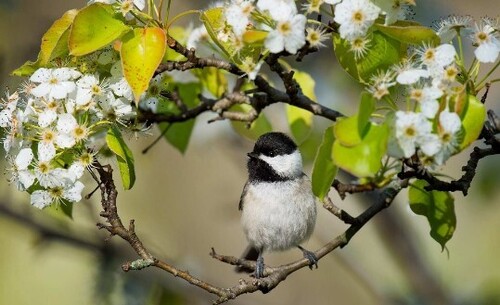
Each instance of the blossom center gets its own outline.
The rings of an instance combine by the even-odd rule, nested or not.
[[[49,172],[50,168],[49,164],[46,162],[40,162],[38,165],[38,170],[43,174],[45,174]]]
[[[421,89],[413,89],[410,94],[412,99],[418,101],[420,101],[422,97],[423,93]]]
[[[102,91],[101,87],[97,85],[93,85],[91,89],[91,92],[95,95],[100,95]]]
[[[73,131],[73,135],[76,140],[82,140],[86,137],[87,133],[87,129],[85,127],[81,126],[77,126]]]
[[[242,7],[242,13],[247,16],[253,11],[254,7],[251,3],[248,4]]]
[[[488,41],[488,34],[484,32],[478,32],[476,35],[476,39],[479,44],[481,44],[487,41]]]
[[[365,18],[363,12],[361,10],[357,10],[359,11],[354,12],[352,16],[352,20],[356,23],[360,24],[363,23],[363,22]]]
[[[411,137],[410,138],[415,136],[417,132],[416,131],[414,127],[412,126],[407,126],[409,127],[405,128],[404,133],[407,137]]]
[[[454,66],[449,66],[451,67],[447,67],[445,71],[445,77],[446,79],[451,81],[455,80],[456,76],[457,76],[458,72],[457,68]]]
[[[278,31],[284,35],[285,36],[289,35],[290,34],[292,30],[292,26],[291,26],[290,22],[286,21],[285,22],[281,22],[278,26]]]
[[[90,165],[92,163],[93,159],[92,155],[88,153],[85,153],[81,155],[79,159],[82,164],[86,165]]]
[[[63,194],[63,189],[60,187],[55,187],[48,190],[48,191],[52,198],[61,198]]]
[[[441,137],[442,142],[447,143],[449,143],[451,141],[452,137],[452,135],[450,133],[446,132],[442,134]]]
[[[46,143],[51,143],[55,139],[55,135],[54,131],[50,130],[45,130],[42,135],[42,141]]]
[[[430,62],[434,60],[435,56],[435,50],[433,48],[429,48],[431,49],[426,50],[424,54],[424,61],[426,62]]]
[[[49,84],[54,85],[58,84],[59,82],[59,80],[57,78],[53,77],[49,80]]]

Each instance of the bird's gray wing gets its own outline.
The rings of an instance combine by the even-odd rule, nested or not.
[[[241,210],[243,209],[244,201],[244,197],[245,197],[248,190],[249,184],[249,182],[247,181],[244,187],[241,195],[240,198],[238,209]]]

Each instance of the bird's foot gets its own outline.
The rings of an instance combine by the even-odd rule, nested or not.
[[[309,267],[312,271],[313,266],[315,266],[317,270],[318,266],[318,259],[314,253],[303,248],[304,247],[298,246],[298,248],[302,251],[305,258],[309,260]]]
[[[264,274],[265,264],[264,266],[264,261],[262,255],[259,254],[259,255],[256,261],[256,266],[254,274],[254,276],[257,280],[258,279],[262,278]]]

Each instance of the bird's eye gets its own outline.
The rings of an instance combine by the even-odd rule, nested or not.
[[[268,156],[273,157],[276,155],[274,151],[269,151]]]

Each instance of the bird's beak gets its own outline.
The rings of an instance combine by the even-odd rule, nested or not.
[[[253,159],[257,159],[259,156],[258,154],[254,152],[251,152],[247,154],[248,157]]]

